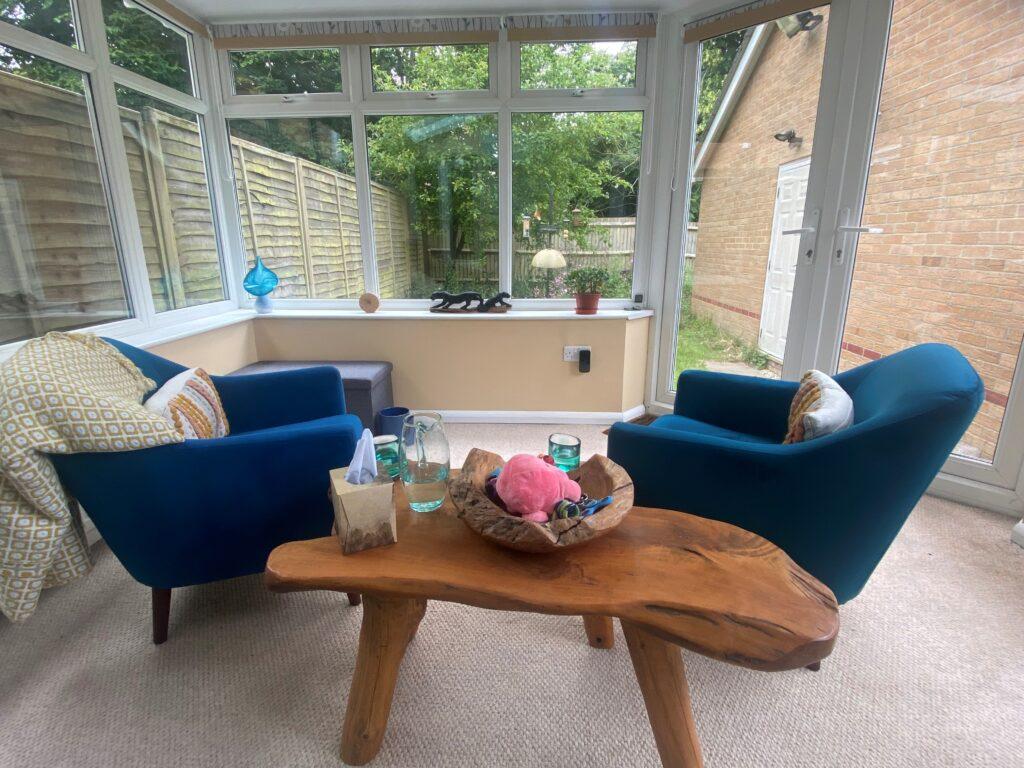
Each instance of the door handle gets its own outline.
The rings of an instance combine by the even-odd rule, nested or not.
[[[880,227],[864,226],[855,226],[843,224],[836,225],[836,233],[839,243],[835,253],[835,265],[842,265],[844,261],[848,236],[856,234],[881,234],[885,231]],[[852,210],[847,207],[840,210],[840,221],[850,221],[852,216]]]
[[[812,234],[816,232],[816,227],[803,227],[794,229],[782,230],[781,235],[793,235],[795,234],[799,235],[805,233]]]
[[[837,231],[845,233],[856,233],[879,234],[885,233],[883,229],[879,227],[868,227],[860,226],[858,227],[841,225],[837,227]]]

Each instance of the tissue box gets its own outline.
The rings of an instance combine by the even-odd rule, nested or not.
[[[354,485],[347,482],[345,478],[348,467],[330,470],[331,496],[335,513],[335,529],[344,553],[350,554],[364,550],[396,543],[397,539],[396,516],[393,498],[393,482],[385,473],[370,484]]]

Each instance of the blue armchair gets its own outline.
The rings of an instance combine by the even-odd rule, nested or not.
[[[362,429],[358,416],[346,415],[341,378],[334,367],[318,367],[301,370],[242,376],[213,377],[229,420],[231,435],[220,439],[196,440],[137,451],[50,456],[68,493],[83,506],[112,551],[136,580],[152,588],[154,643],[166,640],[171,589],[261,572],[270,551],[283,542],[329,535],[334,517],[328,494],[330,469],[348,465]],[[159,386],[186,367],[123,343],[108,339]]]
[[[907,518],[974,417],[985,395],[982,381],[967,360],[952,347],[926,343],[839,374],[835,379],[853,398],[855,424],[837,433],[800,444],[782,445],[796,383],[689,370],[679,376],[674,414],[661,417],[648,426],[618,423],[610,430],[608,454],[633,477],[637,505],[675,509],[733,524],[763,536],[787,552],[801,566],[831,588],[841,604],[858,595]]]

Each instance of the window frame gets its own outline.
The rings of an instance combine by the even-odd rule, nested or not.
[[[497,43],[472,42],[430,43],[405,43],[397,42],[393,44],[367,44],[359,46],[363,96],[366,101],[384,104],[393,103],[397,104],[416,100],[434,103],[470,99],[494,99],[497,95],[497,86],[495,73]],[[486,46],[488,50],[488,87],[484,89],[445,91],[373,91],[371,52],[373,48],[430,47],[435,45],[452,47],[469,45]],[[434,107],[434,111],[444,111],[444,107]]]
[[[265,46],[243,47],[235,47],[218,51],[217,67],[221,91],[224,95],[223,105],[263,104],[268,105],[293,105],[298,104],[311,106],[322,103],[328,106],[341,100],[350,101],[350,71],[348,66],[347,45],[338,44],[317,46],[302,45],[277,48],[269,48]],[[339,61],[339,72],[342,90],[307,94],[236,94],[230,54],[236,52],[312,50],[321,50],[332,49],[338,51]]]
[[[646,93],[647,59],[648,38],[633,38],[624,36],[613,40],[595,39],[581,39],[518,41],[512,43],[511,75],[512,93],[515,97],[546,96],[568,97],[585,99],[589,97],[614,97],[628,95],[641,95]],[[636,42],[636,63],[635,86],[627,88],[581,88],[559,89],[524,89],[521,85],[521,65],[522,45],[539,44],[588,43],[604,42]],[[568,111],[587,111],[585,110],[564,110]]]
[[[650,272],[649,259],[653,213],[650,197],[655,173],[652,155],[654,128],[653,100],[647,90],[652,86],[657,44],[655,38],[637,38],[637,87],[624,89],[589,89],[583,96],[573,97],[570,90],[537,90],[514,92],[513,69],[513,43],[507,39],[507,30],[500,30],[498,42],[487,43],[489,50],[489,87],[487,91],[403,92],[373,92],[371,88],[370,48],[382,46],[338,44],[343,52],[343,94],[313,94],[284,102],[277,96],[226,96],[222,104],[221,134],[227,148],[228,118],[351,117],[365,291],[378,293],[375,244],[370,205],[370,179],[366,140],[366,118],[388,115],[495,113],[498,117],[499,290],[511,292],[514,224],[511,220],[512,114],[518,112],[564,112],[635,111],[642,112],[641,171],[637,195],[637,210],[632,282],[629,298],[602,298],[601,309],[625,309],[637,306],[632,297],[641,294],[647,297]],[[357,310],[357,299],[275,298],[274,306],[283,310]],[[512,298],[517,310],[572,310],[573,298]],[[233,189],[227,198],[232,224],[232,250],[242,264],[245,257],[236,196]],[[432,304],[428,299],[382,299],[382,310],[425,310]],[[216,50],[221,75],[218,81],[223,89],[229,86],[230,66],[227,50],[244,50],[239,48]],[[222,165],[225,178],[235,183],[230,161]],[[248,296],[240,295],[239,306],[252,306]]]
[[[145,12],[158,17],[183,35],[187,42],[193,87],[197,96],[188,95],[111,63],[102,8],[96,0],[71,0],[78,47],[69,47],[0,19],[0,42],[77,70],[88,77],[87,92],[100,174],[108,203],[114,242],[125,285],[126,297],[132,316],[122,320],[83,326],[75,330],[137,340],[179,326],[237,310],[241,278],[231,245],[231,218],[224,206],[223,174],[219,169],[222,150],[214,147],[216,130],[210,128],[221,122],[219,90],[211,76],[212,42],[188,30],[147,4]],[[115,90],[120,85],[195,113],[199,123],[223,289],[222,300],[155,313],[123,139]],[[0,360],[13,353],[24,341],[0,344]]]

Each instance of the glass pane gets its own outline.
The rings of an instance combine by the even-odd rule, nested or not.
[[[342,84],[339,48],[322,49],[271,50],[255,51],[230,51],[229,56],[232,70],[235,94],[240,95],[320,93],[325,92],[342,92]]]
[[[405,46],[375,47],[370,49],[372,84],[374,92],[415,91],[448,91],[487,90],[489,86],[488,46],[484,44],[468,45]]]
[[[325,118],[241,119],[228,121],[237,197],[248,264],[253,266],[256,251],[267,266],[278,274],[280,282],[273,295],[279,297],[356,298],[364,292],[362,255],[352,149],[352,123],[349,117]]]
[[[521,113],[512,115],[512,203],[514,250],[512,285],[514,298],[570,298],[574,293],[567,284],[568,275],[573,269],[596,268],[607,271],[603,296],[613,298],[630,297],[636,229],[637,196],[640,172],[643,116],[641,112],[580,112],[572,113]],[[557,251],[560,256],[548,254],[538,255],[543,251]]]
[[[498,161],[497,116],[493,114],[457,114],[449,115],[383,116],[366,119],[376,257],[381,298],[427,298],[436,290],[454,292],[473,291],[492,296],[498,289]]]
[[[520,48],[520,81],[522,89],[632,88],[636,85],[637,41],[604,41],[593,42],[523,43]]]
[[[679,373],[687,369],[705,369],[778,378],[785,351],[800,237],[781,233],[801,226],[810,165],[828,21],[827,5],[759,26],[709,39],[701,44],[691,197],[679,306],[672,388]],[[733,80],[743,84],[728,101],[723,97]],[[755,54],[745,58],[741,55],[750,45]]]
[[[73,15],[70,0],[0,0],[0,19],[68,46],[77,47]]]
[[[217,301],[225,297],[199,120],[198,115],[119,85],[116,90],[125,145],[154,304],[158,312]]]
[[[103,11],[110,57],[112,63],[167,86],[189,94],[194,94],[187,37],[174,26],[130,0],[102,0]]]
[[[52,330],[64,330],[127,318],[131,314],[112,229],[91,120],[86,77],[80,73],[12,48],[0,46],[0,170],[0,343],[37,336]]]
[[[922,342],[942,342],[956,347],[970,360],[985,382],[986,398],[976,419],[956,449],[956,454],[991,462],[998,440],[1024,333],[1024,74],[1019,51],[1024,39],[1024,17],[1017,6],[996,6],[984,25],[964,23],[964,11],[956,3],[937,3],[924,15],[913,1],[896,0],[863,215],[863,225],[883,228],[883,233],[860,235],[839,365],[843,370]],[[955,28],[957,35],[933,35],[931,30]],[[993,30],[1001,44],[988,48]]]

